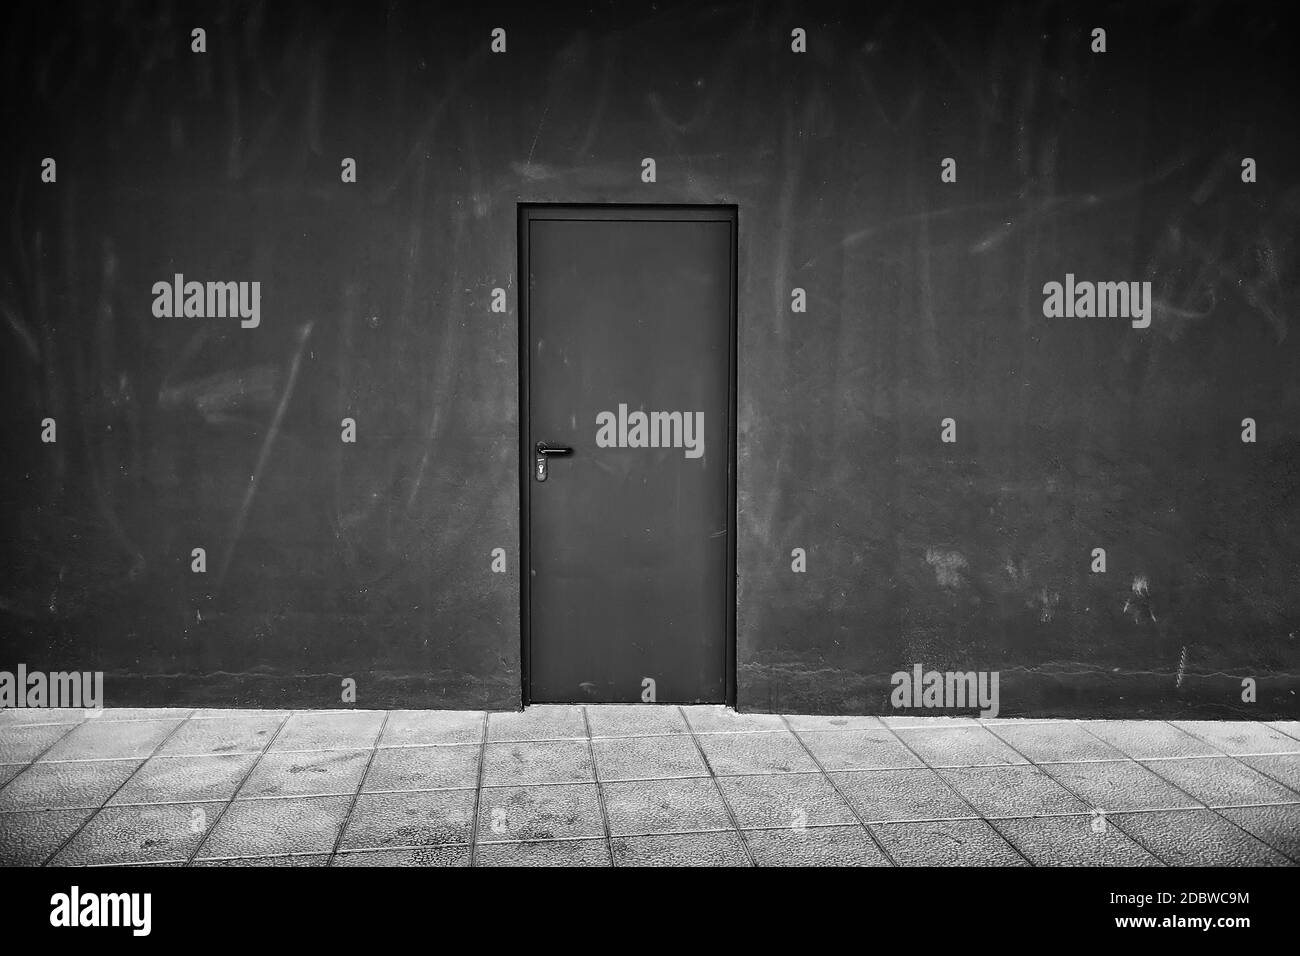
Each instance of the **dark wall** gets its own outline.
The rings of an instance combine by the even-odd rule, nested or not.
[[[739,208],[738,690],[742,710],[884,712],[891,672],[912,668],[1000,670],[1003,714],[1296,714],[1300,631],[1300,383],[1296,334],[1300,166],[1291,21],[1273,4],[918,4],[529,4],[155,4],[8,5],[3,33],[3,443],[0,496],[8,529],[0,594],[1,667],[105,669],[107,703],[338,706],[341,678],[358,681],[358,706],[517,707],[519,700],[516,204],[523,201],[736,203]],[[1070,272],[1085,280],[1150,280],[1157,306],[1149,330],[1118,319],[1043,318],[1041,286]],[[153,317],[151,286],[179,272],[198,280],[260,280],[262,322]],[[340,183],[341,158],[357,159],[358,183]],[[339,441],[343,416],[358,421],[356,445]],[[1258,680],[1259,702],[1241,704],[1243,677]],[[808,53],[790,52],[792,28],[808,30]],[[507,289],[509,312],[490,312],[492,288]],[[808,312],[791,312],[791,288],[807,289]],[[496,26],[507,29],[507,54],[488,51]],[[1258,183],[1241,182],[1241,158],[1257,160]],[[190,52],[192,28],[207,29],[207,53]],[[957,159],[957,183],[940,182],[942,158]],[[1095,26],[1107,29],[1107,53],[1089,52]],[[956,419],[957,443],[940,442],[940,420]],[[44,417],[57,419],[57,443],[39,441]],[[207,549],[207,573],[191,573],[193,547]],[[791,572],[791,549],[807,549],[807,573]],[[1242,418],[1258,421],[1258,442],[1241,442]],[[658,182],[640,182],[645,156],[657,159]],[[57,159],[57,182],[40,182],[45,156]],[[496,547],[507,550],[508,574],[490,571]],[[1106,573],[1090,571],[1095,547],[1107,551]]]

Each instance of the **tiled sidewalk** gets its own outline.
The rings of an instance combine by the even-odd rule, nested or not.
[[[535,707],[522,713],[422,711],[278,712],[255,711],[117,710],[86,720],[80,711],[0,711],[0,863],[11,865],[526,865],[749,864],[950,865],[1293,865],[1300,860],[1300,722],[1027,721],[738,715],[719,707],[622,706]]]

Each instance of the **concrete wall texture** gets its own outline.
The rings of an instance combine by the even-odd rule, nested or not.
[[[892,672],[912,669],[999,671],[1003,715],[1296,715],[1300,668],[1300,386],[1296,321],[1300,186],[1292,16],[1276,4],[877,3],[310,4],[292,2],[12,4],[5,7],[0,289],[4,344],[0,668],[105,670],[106,704],[338,707],[341,680],[357,681],[357,706],[508,708],[520,705],[517,202],[731,203],[739,208],[737,687],[741,710],[889,713]],[[260,320],[154,316],[154,283],[186,279],[260,282]],[[1118,317],[1045,316],[1043,286],[1081,281],[1150,282],[1150,327]],[[356,419],[356,444],[339,440],[343,417]],[[505,548],[508,574],[490,570],[492,549]],[[656,183],[641,181],[643,157],[656,159]],[[506,289],[507,311],[491,312],[492,289]],[[806,312],[792,312],[792,289],[806,290]],[[356,160],[356,183],[342,182],[343,159]]]

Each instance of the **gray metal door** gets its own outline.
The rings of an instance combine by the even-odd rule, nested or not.
[[[732,207],[613,206],[589,207],[521,206],[521,272],[521,452],[523,456],[525,695],[531,702],[723,702],[729,700],[734,606],[734,320],[736,213]]]

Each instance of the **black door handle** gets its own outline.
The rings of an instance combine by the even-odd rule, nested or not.
[[[536,445],[536,452],[540,455],[567,455],[573,452],[572,447],[550,445],[544,441],[539,441]]]

